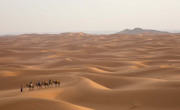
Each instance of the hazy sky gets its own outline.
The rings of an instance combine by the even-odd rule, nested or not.
[[[150,29],[173,30],[180,30],[180,0],[0,0],[0,34],[13,33],[40,33],[55,32],[94,31],[119,31],[126,28],[131,28],[140,27]]]

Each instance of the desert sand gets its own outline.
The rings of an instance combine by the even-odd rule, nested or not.
[[[65,33],[61,34],[28,34],[5,37],[0,37],[0,110],[180,110],[180,35],[176,34],[141,34],[133,35],[123,34],[101,35],[93,35],[82,33]],[[32,81],[34,83],[40,80],[43,81],[51,79],[54,80],[60,80],[62,86],[37,90],[35,86],[35,91],[29,91],[27,87],[25,86],[28,81]],[[21,94],[20,89],[22,83],[23,87],[23,91]]]

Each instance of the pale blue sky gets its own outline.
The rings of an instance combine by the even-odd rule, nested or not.
[[[0,0],[0,34],[25,33],[42,33],[61,32],[96,31],[119,31],[126,28],[131,28],[140,27],[149,29],[172,30],[180,30],[180,0]]]

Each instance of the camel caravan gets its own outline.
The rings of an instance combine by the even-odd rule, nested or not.
[[[45,88],[53,87],[55,84],[55,87],[60,87],[60,81],[59,80],[55,80],[55,81],[50,80],[48,81],[43,81],[45,82],[39,81],[36,83],[35,84],[35,85],[31,82],[25,85],[29,88],[29,92],[30,91],[34,90],[35,86],[36,86],[38,90],[39,90],[44,87]]]

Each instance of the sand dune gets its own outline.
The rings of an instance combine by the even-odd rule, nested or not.
[[[3,99],[3,102],[1,106],[0,104],[1,109],[12,110],[18,109],[19,110],[31,109],[36,110],[42,109],[45,110],[53,109],[54,110],[69,110],[67,109],[72,110],[70,109],[77,110],[93,110],[91,109],[90,109],[83,107],[67,103],[67,102],[60,101],[54,100],[45,99],[31,98],[19,98],[13,99],[14,98],[10,99]]]
[[[29,34],[7,37],[0,37],[0,110],[70,110],[180,110],[180,54],[180,35],[176,34],[145,34],[129,35],[123,34],[101,35],[93,35],[82,33],[65,33],[61,34]],[[32,81],[34,83],[40,81],[48,81],[49,79],[62,81],[60,87],[43,88],[39,90],[35,87],[35,91],[30,91],[25,86],[28,81]],[[24,90],[21,94],[20,89],[22,83]]]

